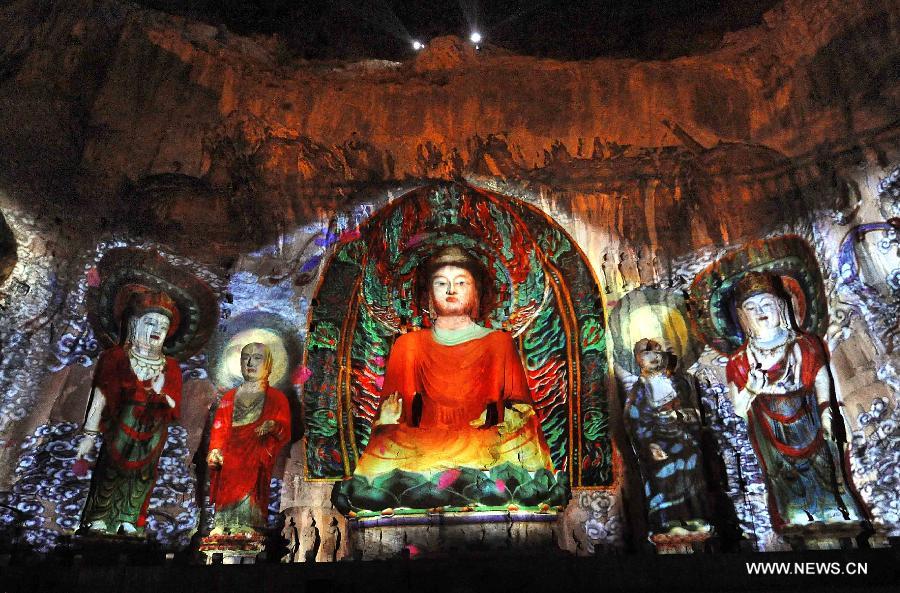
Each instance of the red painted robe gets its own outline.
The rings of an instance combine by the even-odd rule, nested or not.
[[[807,457],[822,446],[824,437],[821,429],[814,385],[816,375],[827,362],[827,356],[819,342],[808,335],[801,334],[795,339],[802,355],[799,388],[795,391],[780,395],[759,394],[753,401],[750,408],[750,418],[763,432],[766,441],[783,454],[792,457]],[[731,357],[726,368],[727,380],[742,390],[746,387],[750,369],[745,345]],[[773,382],[779,379],[785,371],[783,360],[767,371],[768,379]],[[788,430],[787,434],[776,431],[776,427]],[[760,444],[755,442],[757,449]]]
[[[104,444],[95,470],[83,516],[86,524],[101,519],[111,527],[126,521],[142,528],[145,524],[150,497],[157,477],[157,463],[166,441],[168,425],[179,418],[183,377],[176,359],[167,357],[163,373],[165,378],[162,394],[157,394],[151,389],[152,380],[139,380],[132,370],[127,352],[122,346],[115,346],[102,353],[98,361],[93,386],[103,393],[105,400],[100,426]],[[171,397],[177,405],[170,407],[164,395]]]
[[[431,331],[423,330],[406,334],[398,338],[391,351],[382,390],[382,399],[396,392],[402,397],[402,413],[398,424],[376,426],[353,474],[371,477],[396,469],[419,472],[439,471],[455,467],[470,467],[484,469],[509,461],[533,471],[542,468],[553,469],[548,450],[536,416],[532,416],[515,432],[499,435],[497,427],[475,428],[469,423],[479,418],[490,404],[496,411],[496,423],[504,422],[505,406],[517,402],[532,405],[523,366],[509,333],[494,331],[483,337],[450,346],[438,344]],[[418,411],[417,395],[422,403]]]
[[[229,507],[241,501],[249,495],[251,503],[266,516],[269,500],[270,481],[274,464],[282,448],[290,439],[290,411],[287,397],[280,391],[270,386],[266,390],[264,406],[258,418],[248,424],[233,426],[234,400],[237,389],[232,389],[223,396],[216,413],[210,435],[209,450],[220,449],[224,461],[221,469],[211,472],[211,499],[217,509]],[[260,439],[255,433],[256,429],[269,419],[275,422],[273,430]]]
[[[758,394],[752,401],[749,412],[749,436],[762,465],[768,487],[768,505],[774,529],[781,530],[785,525],[796,522],[805,523],[812,519],[822,521],[860,518],[860,508],[848,489],[834,487],[843,482],[841,473],[825,439],[820,417],[821,410],[826,404],[818,404],[815,389],[815,377],[828,362],[828,354],[820,339],[800,332],[795,339],[803,358],[800,364],[800,383],[795,390],[784,394]],[[745,344],[729,360],[726,370],[727,380],[741,390],[747,386],[750,366]],[[774,383],[785,375],[788,356],[767,371],[768,379]],[[835,416],[836,429],[841,419]]]

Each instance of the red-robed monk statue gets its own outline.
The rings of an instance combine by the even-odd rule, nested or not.
[[[270,386],[268,381],[272,366],[272,356],[268,346],[260,343],[250,343],[242,348],[240,362],[244,383],[228,392],[222,397],[212,425],[207,462],[210,468],[210,497],[216,508],[213,535],[259,532],[267,525],[270,481],[274,464],[282,448],[290,439],[290,413],[288,401],[284,393]]]
[[[413,472],[426,477],[439,475],[437,488],[449,487],[456,470],[472,470],[480,473],[507,462],[531,472],[542,470],[553,471],[549,451],[533,409],[523,365],[510,334],[486,328],[476,322],[480,317],[481,298],[487,289],[487,275],[481,263],[459,247],[446,247],[426,261],[420,273],[421,294],[427,297],[432,328],[406,333],[397,339],[390,353],[382,390],[382,405],[374,422],[371,437],[352,475],[370,481],[393,471]],[[375,510],[385,504],[357,500],[352,504]]]

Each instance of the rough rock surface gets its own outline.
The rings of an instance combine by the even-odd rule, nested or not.
[[[824,153],[882,150],[896,135],[900,34],[895,1],[787,0],[765,15],[765,25],[728,35],[721,49],[708,54],[654,62],[614,59],[565,62],[479,52],[453,38],[437,39],[412,62],[320,63],[284,60],[269,44],[115,0],[18,0],[0,9],[0,27],[8,33],[0,46],[0,130],[6,140],[0,150],[5,187],[26,193],[39,189],[88,222],[132,218],[170,241],[178,226],[204,219],[190,241],[212,241],[227,254],[236,243],[270,239],[276,228],[310,219],[319,208],[341,201],[361,190],[413,179],[484,175],[577,195],[579,213],[607,220],[606,225],[657,248],[669,246],[667,226],[689,224],[694,247],[755,234],[764,219],[750,214],[758,207],[767,212],[823,176],[819,160]],[[710,226],[693,215],[713,204],[723,223]],[[768,187],[741,178],[743,172],[771,172]],[[250,236],[233,237],[228,220],[243,219]],[[705,176],[715,181],[695,192],[691,180]]]
[[[13,234],[2,215],[0,215],[0,285],[11,273],[17,260],[17,250]]]

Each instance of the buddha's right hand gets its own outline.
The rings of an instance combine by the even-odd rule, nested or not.
[[[223,463],[223,457],[221,451],[218,449],[214,449],[209,452],[207,459],[207,463],[210,468],[217,469],[221,467]]]
[[[379,414],[374,424],[376,426],[381,425],[398,424],[402,413],[402,400],[399,394],[395,392],[387,397],[383,403]]]
[[[82,438],[77,448],[76,459],[84,459],[87,455],[93,451],[96,440],[96,436],[92,434],[85,434]]]
[[[756,394],[747,389],[736,390],[733,402],[733,407],[736,415],[746,420],[748,419],[750,407],[755,398]]]

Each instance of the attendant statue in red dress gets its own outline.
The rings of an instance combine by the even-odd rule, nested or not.
[[[182,386],[181,370],[176,360],[163,354],[163,342],[178,329],[180,316],[175,302],[165,293],[135,288],[124,293],[120,317],[127,320],[126,341],[103,352],[97,364],[84,430],[85,435],[79,445],[77,455],[80,463],[94,447],[96,436],[102,434],[103,442],[82,518],[82,526],[92,531],[110,534],[138,535],[144,531],[150,498],[157,478],[157,464],[167,437],[168,426],[179,417]]]
[[[290,438],[290,411],[286,395],[268,384],[273,361],[271,352],[265,344],[249,343],[241,351],[240,365],[244,383],[223,395],[212,425],[207,462],[210,468],[210,498],[216,508],[213,535],[247,533],[257,533],[266,528],[272,471],[278,455]]]
[[[779,531],[816,522],[828,523],[861,522],[863,514],[853,495],[852,485],[845,482],[844,459],[832,441],[849,433],[839,409],[829,369],[829,359],[825,345],[817,336],[800,331],[793,326],[787,296],[778,278],[770,274],[750,272],[738,282],[735,303],[738,317],[746,338],[745,342],[730,358],[726,371],[732,401],[737,415],[747,420],[750,439],[761,463],[767,484],[770,514],[774,528]]]
[[[434,500],[429,506],[461,506],[488,494],[496,484],[503,488],[504,480],[495,480],[486,485],[480,482],[487,471],[506,464],[526,472],[553,472],[552,462],[531,398],[523,365],[510,334],[479,325],[481,297],[486,289],[486,274],[480,262],[459,247],[447,247],[430,258],[419,272],[433,327],[403,334],[395,342],[389,356],[382,391],[382,404],[373,425],[371,436],[354,470],[352,483],[346,482],[351,506],[385,513],[415,493],[417,500]],[[373,495],[361,493],[354,485],[381,483],[388,474],[394,474],[398,487],[384,486]],[[400,487],[402,480],[412,472],[422,482],[414,489]],[[379,497],[384,489],[392,490],[386,497]],[[463,489],[463,480],[471,480]]]

